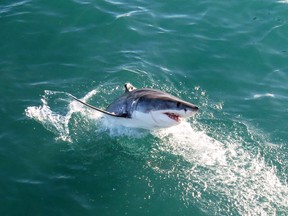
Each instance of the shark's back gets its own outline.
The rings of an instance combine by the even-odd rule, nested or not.
[[[106,110],[107,111],[123,117],[130,118],[131,118],[131,116],[133,108],[134,97],[132,97],[131,92],[128,91],[118,98],[107,107]]]
[[[106,108],[106,111],[120,115],[124,117],[130,118],[137,105],[137,103],[141,98],[141,100],[150,99],[156,99],[160,97],[165,97],[165,93],[159,90],[152,89],[146,88],[142,88],[144,89],[134,89],[130,91],[126,91],[123,95],[118,98],[113,102]],[[166,96],[167,97],[168,93]]]
[[[149,105],[151,105],[155,106],[154,102],[155,103],[156,103],[160,100],[165,101],[180,101],[183,103],[188,103],[174,96],[156,89],[144,88],[140,89],[136,89],[129,91],[127,91],[121,96],[113,102],[107,107],[106,111],[125,117],[130,118],[133,112],[136,108],[146,112],[150,109]],[[141,104],[145,103],[145,106],[141,107],[137,106],[141,101]],[[166,104],[164,103],[159,103],[158,106],[162,106]]]

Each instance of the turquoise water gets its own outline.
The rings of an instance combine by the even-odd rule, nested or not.
[[[111,1],[75,0],[61,1],[5,0],[0,2],[0,74],[0,119],[0,215],[186,215],[288,215],[288,107],[287,87],[288,79],[288,2],[272,0],[216,1]],[[99,113],[85,108],[71,100],[66,93],[70,93],[96,106],[104,108],[122,93],[124,83],[129,81],[137,87],[149,87],[163,90],[198,105],[200,109],[197,115],[176,127],[158,131],[151,131],[105,126]]]

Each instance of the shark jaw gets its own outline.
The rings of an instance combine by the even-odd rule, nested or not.
[[[110,116],[105,116],[107,120],[109,126],[113,125],[118,126],[122,126],[132,128],[140,128],[145,129],[152,130],[171,127],[180,124],[184,119],[189,117],[195,114],[197,112],[195,111],[188,111],[168,110],[162,111],[164,110],[160,111],[151,111],[146,113],[138,111],[134,111],[132,115],[132,118],[117,118]]]
[[[177,110],[175,110],[171,109],[173,110],[168,110],[160,111],[162,110],[156,111],[150,111],[150,114],[152,117],[151,121],[158,127],[166,128],[180,124],[183,119],[193,116],[196,112],[196,111],[189,110],[191,111]]]
[[[171,119],[175,121],[180,123],[181,121],[181,117],[178,115],[173,113],[165,112],[166,113],[162,113],[166,115]]]
[[[196,109],[196,107],[190,110],[185,109],[183,110],[171,110],[163,112],[162,113],[162,114],[167,116],[169,118],[175,121],[176,122],[180,123],[183,119],[188,118],[196,114],[198,110],[198,106]]]

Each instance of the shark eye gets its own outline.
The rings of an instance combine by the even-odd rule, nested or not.
[[[177,102],[177,106],[176,104],[177,108],[179,108],[180,104],[180,102]]]
[[[187,109],[185,107],[184,111],[187,112]]]

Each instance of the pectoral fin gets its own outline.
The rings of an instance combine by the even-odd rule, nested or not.
[[[128,115],[125,113],[119,114],[117,115],[113,113],[106,111],[91,105],[84,102],[74,96],[70,94],[69,94],[73,99],[86,106],[92,109],[96,110],[100,112],[108,115],[111,116],[115,117],[128,118]]]

